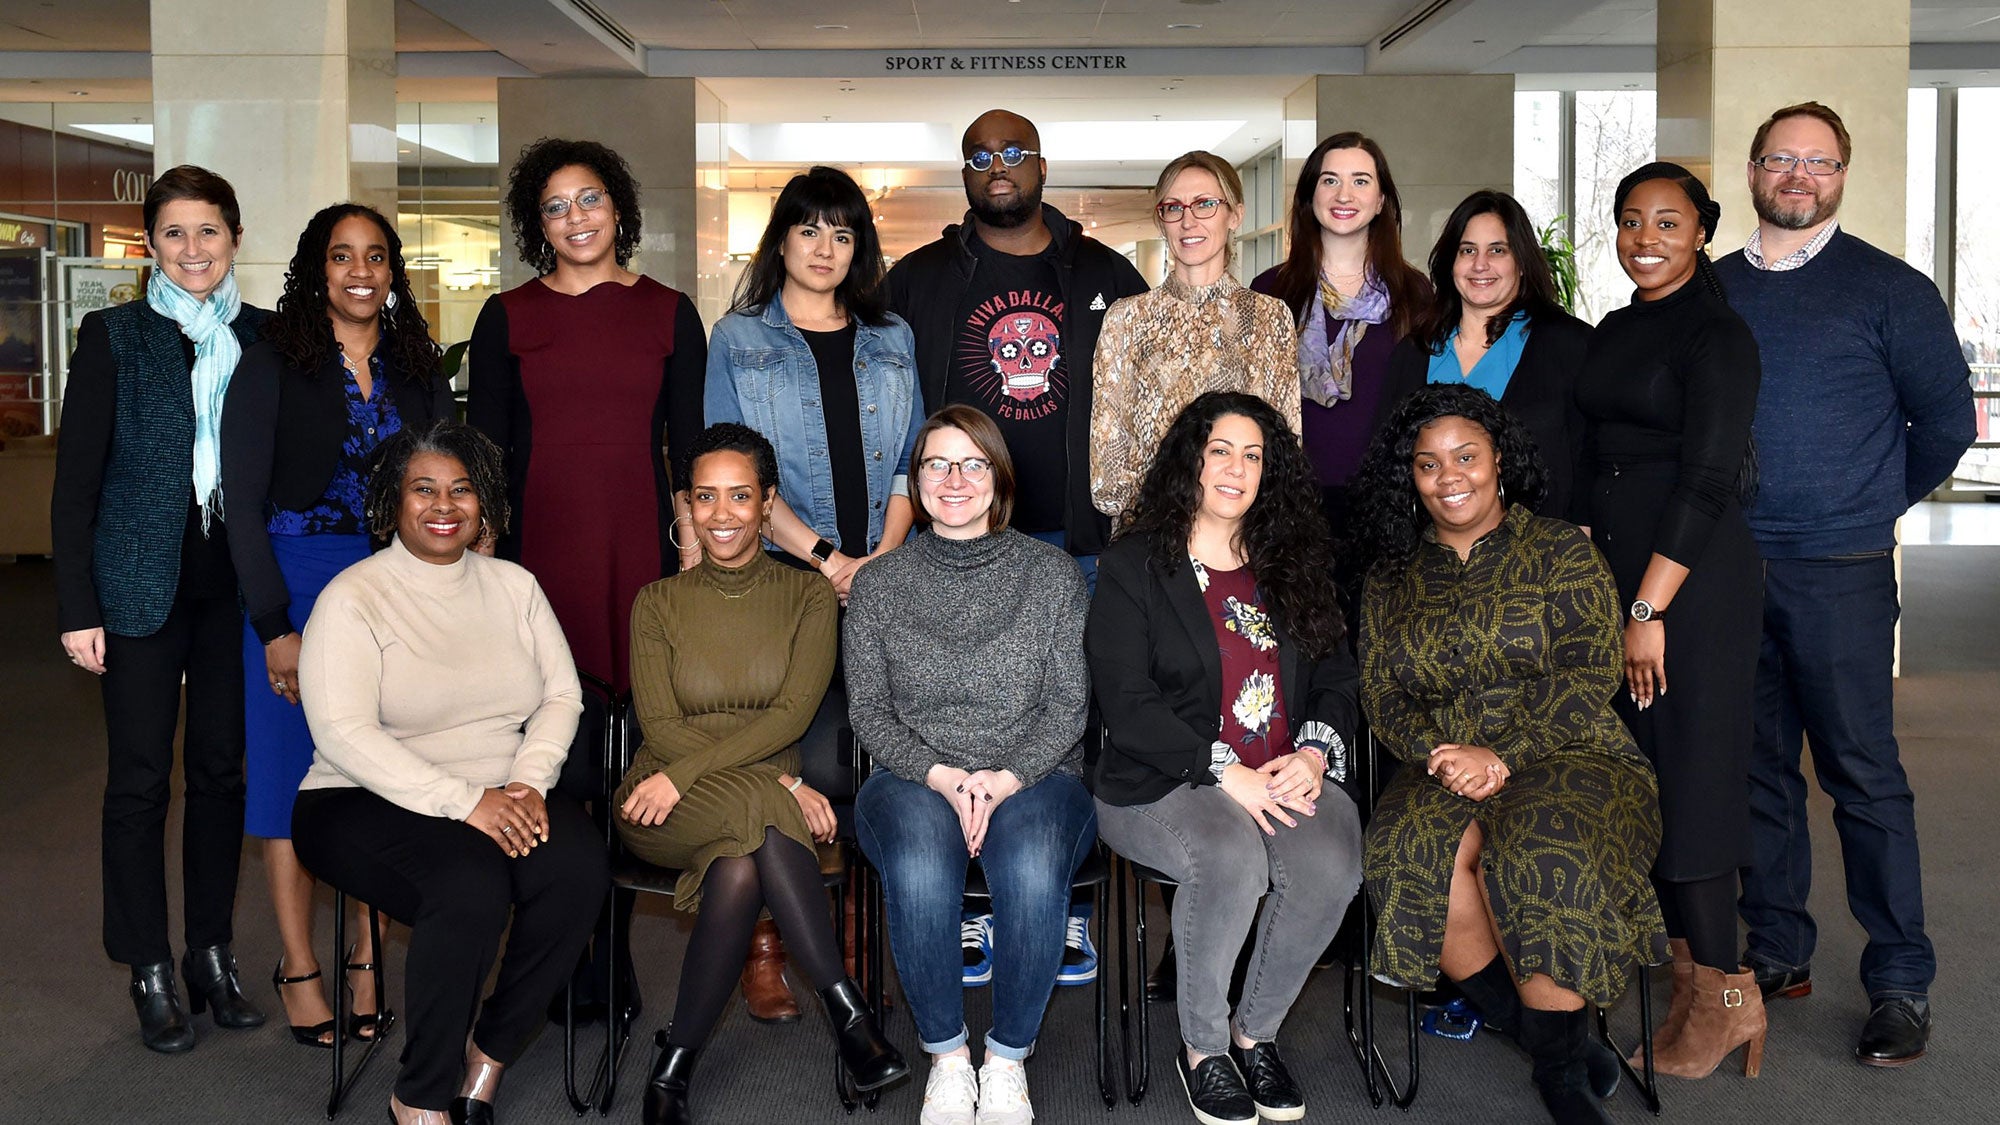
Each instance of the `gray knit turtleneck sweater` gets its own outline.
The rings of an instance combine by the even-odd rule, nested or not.
[[[1081,639],[1089,600],[1078,564],[1060,549],[1010,529],[963,542],[924,532],[861,569],[853,583],[842,633],[850,720],[861,745],[877,764],[920,784],[936,763],[964,769],[1008,769],[1029,786],[1056,770],[1079,774],[1088,695],[1088,672]]]

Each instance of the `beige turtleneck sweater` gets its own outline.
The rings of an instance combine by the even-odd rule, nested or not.
[[[300,789],[362,787],[414,813],[464,820],[486,789],[523,781],[545,795],[558,776],[583,710],[580,686],[565,637],[533,575],[519,566],[467,551],[456,564],[437,565],[416,558],[394,538],[386,548],[340,573],[323,590],[304,631],[299,671],[304,711],[315,742],[314,761]]]
[[[1171,276],[1157,289],[1117,301],[1104,316],[1094,358],[1091,427],[1091,492],[1094,505],[1115,520],[1136,498],[1144,474],[1172,422],[1187,405],[1206,391],[1236,391],[1259,395],[1273,406],[1297,435],[1300,427],[1301,398],[1295,332],[1289,311],[1280,300],[1252,292],[1226,273],[1217,282],[1195,288]]]

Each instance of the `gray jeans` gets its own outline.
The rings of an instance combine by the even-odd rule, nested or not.
[[[1185,1045],[1202,1054],[1222,1054],[1231,1043],[1227,990],[1236,958],[1248,935],[1258,898],[1264,897],[1257,943],[1237,1014],[1237,1025],[1251,1040],[1272,1041],[1314,964],[1335,933],[1361,881],[1361,837],[1357,809],[1344,792],[1329,784],[1323,789],[1315,816],[1294,815],[1296,829],[1278,824],[1276,836],[1266,836],[1242,807],[1214,785],[1180,786],[1148,805],[1117,806],[1097,801],[1099,835],[1115,852],[1170,876],[1180,884],[1172,905],[1172,924],[1178,955],[1178,1014]]]

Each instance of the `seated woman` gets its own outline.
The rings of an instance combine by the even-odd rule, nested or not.
[[[1441,971],[1459,984],[1496,1027],[1512,1032],[1534,1060],[1533,1076],[1552,1118],[1564,1124],[1609,1122],[1598,1101],[1615,1083],[1618,1063],[1590,1034],[1587,1007],[1614,1004],[1634,965],[1665,960],[1665,933],[1648,875],[1662,836],[1654,776],[1609,703],[1623,676],[1617,592],[1602,558],[1580,529],[1529,512],[1542,493],[1543,468],[1525,429],[1483,391],[1461,385],[1420,390],[1394,411],[1367,456],[1359,512],[1373,559],[1361,605],[1362,699],[1375,736],[1404,763],[1381,797],[1367,832],[1366,886],[1380,917],[1374,949],[1375,975],[1402,988],[1430,988]]]
[[[1303,1096],[1276,1051],[1277,1031],[1346,911],[1360,880],[1360,828],[1348,750],[1359,722],[1355,668],[1324,547],[1328,539],[1316,480],[1295,432],[1273,406],[1254,395],[1216,391],[1199,396],[1173,421],[1142,483],[1127,532],[1103,554],[1086,632],[1090,668],[1107,729],[1093,784],[1101,834],[1117,852],[1174,877],[1173,926],[1179,945],[1177,993],[1184,1050],[1177,1067],[1197,1117],[1207,1124],[1299,1119],[1305,1112]],[[1232,1025],[1228,1003],[1230,977],[1261,897],[1265,901],[1250,973]]]
[[[1030,1055],[1063,955],[1072,877],[1095,843],[1094,812],[1079,773],[1089,687],[1082,640],[1087,597],[1081,569],[1063,550],[1010,528],[1015,469],[995,422],[974,407],[954,404],[929,417],[916,436],[910,476],[917,488],[916,522],[929,530],[863,568],[852,585],[844,628],[844,660],[852,727],[877,766],[856,797],[857,838],[884,881],[892,953],[924,1050],[932,1056],[922,1125],[973,1125],[975,1108],[980,1125],[1026,1125],[1033,1115],[1022,1062]],[[969,862],[978,859],[994,904],[993,1013],[984,1066],[973,1072],[964,1020],[960,915]]]
[[[689,512],[703,558],[697,566],[642,588],[634,604],[631,668],[644,744],[613,799],[620,836],[634,853],[652,864],[681,869],[674,905],[699,912],[682,967],[674,1017],[648,1085],[643,1114],[645,1125],[682,1125],[693,1120],[687,1094],[696,1057],[736,985],[759,913],[768,907],[795,963],[826,1005],[842,1058],[862,1091],[880,1087],[909,1073],[901,1055],[883,1039],[854,982],[844,974],[812,841],[833,839],[835,818],[827,800],[802,782],[797,744],[817,712],[832,672],[838,638],[833,587],[819,576],[778,564],[761,549],[760,531],[770,517],[778,490],[776,453],[768,440],[741,424],[708,426],[688,452]]]
[[[499,449],[473,429],[443,420],[426,429],[404,429],[383,445],[364,505],[372,535],[392,537],[385,549],[343,571],[324,587],[304,631],[298,671],[315,754],[293,809],[292,835],[298,859],[316,877],[410,925],[406,978],[407,1040],[389,1111],[399,1123],[490,1122],[500,1072],[524,1051],[586,941],[609,883],[602,843],[581,807],[549,791],[567,754],[582,707],[580,686],[562,633],[534,578],[521,567],[468,550],[483,537],[504,531],[509,515]],[[505,934],[508,938],[496,985],[482,1007],[478,998]]]

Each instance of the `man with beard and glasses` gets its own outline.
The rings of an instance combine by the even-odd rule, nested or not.
[[[1093,591],[1097,556],[1109,541],[1109,520],[1093,506],[1089,478],[1093,356],[1105,311],[1117,300],[1149,289],[1135,267],[1122,255],[1083,233],[1082,226],[1041,200],[1047,165],[1035,124],[1010,111],[995,108],[977,118],[962,135],[963,179],[969,208],[963,221],[900,260],[886,278],[890,306],[913,330],[920,387],[927,412],[967,402],[995,419],[1013,459],[1017,482],[1011,526],[1076,556]],[[1088,904],[1073,905],[1059,985],[1082,985],[1095,981],[1098,959],[1087,934]],[[991,915],[969,899],[962,929],[967,987],[991,980]]]
[[[1816,927],[1806,905],[1812,869],[1800,743],[1810,745],[1820,786],[1833,800],[1851,911],[1869,935],[1860,969],[1871,1010],[1854,1053],[1867,1066],[1901,1067],[1923,1056],[1930,1029],[1928,994],[1936,958],[1925,931],[1914,804],[1892,726],[1892,664],[1899,607],[1893,553],[1897,518],[1946,479],[1975,435],[1968,370],[1939,290],[1918,271],[1839,228],[1836,219],[1852,148],[1839,114],[1814,101],[1779,109],[1756,132],[1746,173],[1760,223],[1743,250],[1715,263],[1730,300],[1758,340],[1763,373],[1753,426],[1760,485],[1748,518],[1765,564],[1764,628],[1756,683],[1751,788],[1753,866],[1745,872],[1741,909],[1750,930],[1746,958],[1767,998],[1807,996]]]

